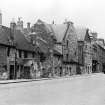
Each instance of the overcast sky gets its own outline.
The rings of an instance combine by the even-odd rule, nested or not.
[[[83,27],[83,26],[87,27],[96,32],[99,33],[99,37],[104,38],[105,40],[105,0],[0,0],[0,9],[2,10],[3,18],[3,25],[9,26],[9,24],[13,17],[14,18],[16,22],[18,17],[22,17],[25,26],[27,22],[31,22],[33,24],[38,20],[36,19],[41,19],[49,23],[50,23],[54,20],[56,24],[59,23],[63,23],[65,19],[67,19],[75,23],[73,24],[75,25],[79,25]]]

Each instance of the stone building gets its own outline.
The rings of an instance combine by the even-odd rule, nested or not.
[[[28,79],[26,78],[35,78],[40,77],[40,74],[38,66],[39,65],[38,62],[41,58],[40,59],[40,55],[42,55],[42,53],[35,50],[39,50],[36,47],[36,45],[34,45],[28,41],[24,34],[21,30],[17,30],[16,28],[16,24],[15,22],[11,22],[10,27],[10,28],[0,25],[0,78],[3,79],[11,79],[24,78]],[[5,77],[4,75],[5,73]]]
[[[45,59],[44,60],[40,62],[42,66],[41,69],[42,67],[42,76],[45,77],[56,76],[60,76],[60,74],[61,74],[59,69],[61,69],[61,65],[62,53],[62,46],[57,43],[56,44],[56,39],[53,32],[52,31],[51,27],[47,24],[44,22],[40,20],[39,20],[34,24],[35,25],[31,27],[32,33],[34,33],[34,37],[32,38],[38,46],[42,51],[43,53],[44,51],[43,55],[42,60],[44,56]]]
[[[97,43],[97,38],[98,40],[97,35],[97,33],[95,32],[90,32],[91,43],[92,47],[92,72],[94,73],[99,71],[99,52],[98,54],[99,50],[99,47]]]
[[[103,71],[104,73],[105,69],[105,46],[104,39],[97,38],[98,34],[96,32],[92,32],[90,33],[92,48],[92,72],[94,73],[98,72],[102,72]]]
[[[92,51],[91,40],[89,34],[89,30],[87,28],[83,28],[77,27],[76,30],[78,41],[78,61],[81,65],[81,73],[91,73],[92,71]]]
[[[3,79],[7,79],[9,75],[8,76],[9,72],[10,65],[15,65],[15,61],[14,63],[15,59],[15,53],[16,49],[15,51],[15,45],[13,41],[13,39],[11,35],[12,33],[10,29],[11,28],[6,27],[1,25],[0,28],[0,78]],[[7,75],[3,77],[3,74],[5,74]],[[15,66],[12,67],[15,69]],[[9,53],[10,51],[10,55]]]
[[[63,73],[64,77],[66,75],[73,75],[77,73],[77,67],[78,63],[76,53],[77,55],[76,51],[77,53],[77,40],[76,33],[73,23],[69,21],[66,21],[62,24],[51,24],[52,29],[55,36],[57,40],[57,43],[62,46],[62,52],[63,56],[62,65]]]
[[[37,29],[38,31],[41,30],[43,34],[42,34],[42,37],[46,37],[48,35],[48,37],[47,38],[48,38],[48,43],[50,41],[50,44],[51,44],[51,39],[52,39],[51,37],[53,37],[55,41],[56,40],[54,43],[52,43],[52,45],[50,45],[50,48],[52,48],[53,51],[55,51],[55,48],[56,46],[59,46],[60,51],[62,55],[64,57],[62,58],[62,67],[61,68],[63,69],[61,71],[62,72],[61,74],[65,76],[65,75],[73,75],[73,74],[76,74],[77,71],[76,70],[77,70],[77,66],[78,66],[78,60],[77,60],[77,55],[76,55],[77,54],[76,52],[77,52],[77,36],[76,36],[76,32],[74,26],[72,22],[67,21],[62,24],[54,24],[54,23],[53,24],[48,24],[40,20],[37,21],[37,23],[41,25],[41,27],[40,28],[38,28],[39,26],[37,26]],[[42,30],[46,30],[46,35],[44,35],[44,32]],[[51,39],[49,40],[49,35]],[[46,39],[47,40],[47,39]]]
[[[105,72],[105,44],[104,39],[97,38],[99,39],[97,39],[98,51],[97,49],[98,57],[98,72]]]

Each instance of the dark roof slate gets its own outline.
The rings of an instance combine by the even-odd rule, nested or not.
[[[63,39],[65,35],[65,33],[67,29],[67,24],[46,24],[48,23],[41,21],[43,20],[38,20],[37,22],[38,24],[42,24],[46,27],[44,27],[49,34],[50,32],[50,35],[54,35],[56,38],[58,42],[62,42]]]
[[[0,25],[0,44],[6,45],[10,45],[10,40],[13,38],[12,35],[11,29],[5,26]]]
[[[14,37],[16,44],[16,48],[21,50],[34,51],[35,50],[35,46],[34,46],[29,42],[28,41],[25,37],[25,36],[21,31],[17,30],[15,32],[15,39]]]

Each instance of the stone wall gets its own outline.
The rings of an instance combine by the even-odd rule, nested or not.
[[[7,50],[5,46],[0,46],[0,78],[3,79],[7,79],[7,75],[6,77],[7,73],[7,53],[6,52]]]
[[[91,73],[92,71],[92,54],[91,47],[92,49],[91,44],[92,43],[85,42],[84,45],[84,61],[85,73]]]

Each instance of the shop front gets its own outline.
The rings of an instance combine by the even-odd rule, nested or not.
[[[18,59],[17,66],[17,78],[24,79],[33,79],[41,77],[40,76],[39,70],[40,72],[38,65],[38,64],[35,59],[27,58],[23,58],[25,59]]]

